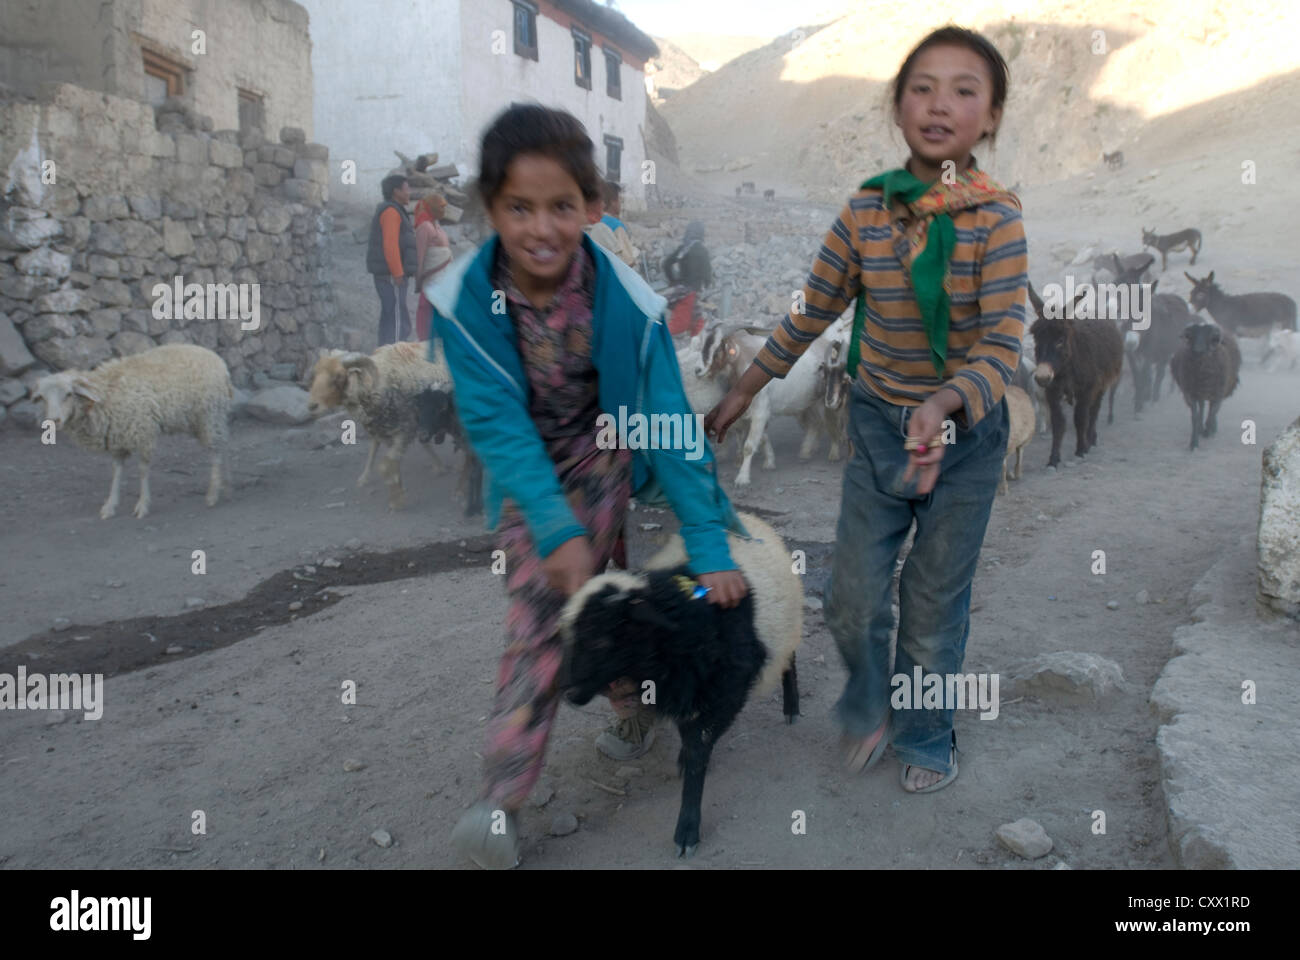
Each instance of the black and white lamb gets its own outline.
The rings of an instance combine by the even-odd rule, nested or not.
[[[744,512],[739,516],[752,538],[729,535],[729,548],[750,589],[740,605],[728,610],[708,602],[687,567],[687,555],[678,535],[651,559],[644,573],[610,572],[593,578],[568,600],[560,620],[565,652],[558,682],[570,703],[584,705],[618,679],[631,678],[641,690],[646,680],[653,682],[656,712],[675,721],[682,741],[677,763],[683,779],[681,806],[674,835],[678,856],[692,856],[698,844],[704,781],[710,756],[718,739],[732,724],[752,690],[764,697],[782,682],[783,710],[790,723],[799,712],[795,652],[802,638],[803,588],[780,537],[768,524]]]

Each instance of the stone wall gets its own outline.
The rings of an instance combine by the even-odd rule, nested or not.
[[[293,127],[280,130],[279,142],[267,142],[260,131],[203,133],[206,119],[171,101],[160,108],[60,83],[43,88],[38,101],[0,100],[0,170],[6,171],[0,205],[0,334],[0,347],[20,335],[38,368],[90,367],[112,356],[132,354],[162,343],[195,342],[220,353],[238,385],[250,383],[255,373],[291,362],[301,374],[317,348],[339,341],[326,255],[331,218],[326,210],[328,150]],[[155,283],[172,284],[178,275],[187,283],[259,283],[260,326],[241,331],[239,318],[157,319],[153,311]],[[20,353],[0,351],[0,378],[33,377]],[[0,398],[10,398],[17,389],[0,381]]]
[[[36,95],[43,82],[71,83],[95,91],[135,99],[145,99],[144,50],[160,54],[185,71],[183,98],[190,107],[214,118],[217,128],[238,127],[238,90],[242,88],[262,97],[267,131],[294,124],[311,133],[313,87],[307,10],[291,0],[107,0],[8,0],[0,5],[0,82],[23,95]],[[195,31],[201,31],[202,45],[196,44]]]

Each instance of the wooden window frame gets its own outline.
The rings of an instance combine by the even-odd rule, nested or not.
[[[530,0],[512,0],[512,27],[514,43],[514,51],[516,55],[535,61],[539,61],[539,41],[537,29],[537,21],[539,10],[538,5]],[[532,38],[532,45],[527,45],[522,42],[518,28],[521,10],[528,18],[528,28]]]
[[[266,99],[265,95],[244,87],[237,87],[237,118],[239,114],[239,108],[245,102],[257,104],[261,122],[256,126],[264,130],[266,121],[266,115],[265,111]],[[240,123],[240,133],[244,132],[242,123]]]
[[[623,138],[606,134],[603,138],[603,142],[606,149],[606,167],[605,178],[613,182],[621,182],[621,161],[625,143]],[[618,164],[610,165],[610,151],[612,147],[618,151]]]
[[[185,93],[185,84],[187,69],[184,65],[147,48],[142,48],[141,52],[144,71],[146,75],[153,76],[166,82],[169,97],[183,97]]]
[[[603,50],[607,74],[606,93],[611,99],[621,100],[621,70],[622,58],[621,51],[604,45]]]
[[[574,79],[577,86],[589,91],[593,90],[592,75],[592,61],[591,52],[593,44],[593,40],[590,34],[576,27],[571,27],[571,33],[574,40]],[[581,69],[585,65],[585,77]]]

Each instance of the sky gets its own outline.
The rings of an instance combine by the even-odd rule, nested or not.
[[[616,7],[646,33],[659,36],[688,33],[709,33],[776,37],[800,25],[827,21],[850,5],[844,0],[617,0]]]

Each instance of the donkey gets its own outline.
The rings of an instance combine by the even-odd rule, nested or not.
[[[1158,280],[1151,285],[1150,326],[1145,330],[1133,331],[1134,320],[1129,318],[1121,325],[1135,388],[1135,415],[1140,414],[1146,402],[1157,403],[1161,395],[1165,372],[1170,360],[1181,344],[1182,332],[1192,319],[1185,301],[1177,295],[1156,292]]]
[[[1202,237],[1199,231],[1194,229],[1186,229],[1173,234],[1161,236],[1142,227],[1143,241],[1143,247],[1153,247],[1161,254],[1162,272],[1167,268],[1167,252],[1191,249],[1191,257],[1190,264],[1194,265],[1202,243]]]
[[[1281,293],[1263,292],[1229,296],[1214,281],[1214,270],[1206,278],[1198,279],[1185,272],[1185,276],[1195,285],[1188,300],[1196,312],[1206,309],[1220,326],[1237,337],[1268,337],[1274,329],[1297,330],[1297,305],[1292,298]]]
[[[1102,159],[1110,169],[1118,169],[1122,167],[1124,163],[1124,157],[1122,151],[1117,150],[1111,153],[1107,153],[1103,152]]]
[[[1096,426],[1102,399],[1111,389],[1111,413],[1113,417],[1113,390],[1122,372],[1124,348],[1123,339],[1115,324],[1109,320],[1043,316],[1041,299],[1031,293],[1040,317],[1031,328],[1037,363],[1034,380],[1045,389],[1050,415],[1053,438],[1048,468],[1056,468],[1060,460],[1060,449],[1065,430],[1065,420],[1061,405],[1063,401],[1073,404],[1076,436],[1076,457],[1083,457],[1097,442]]]

